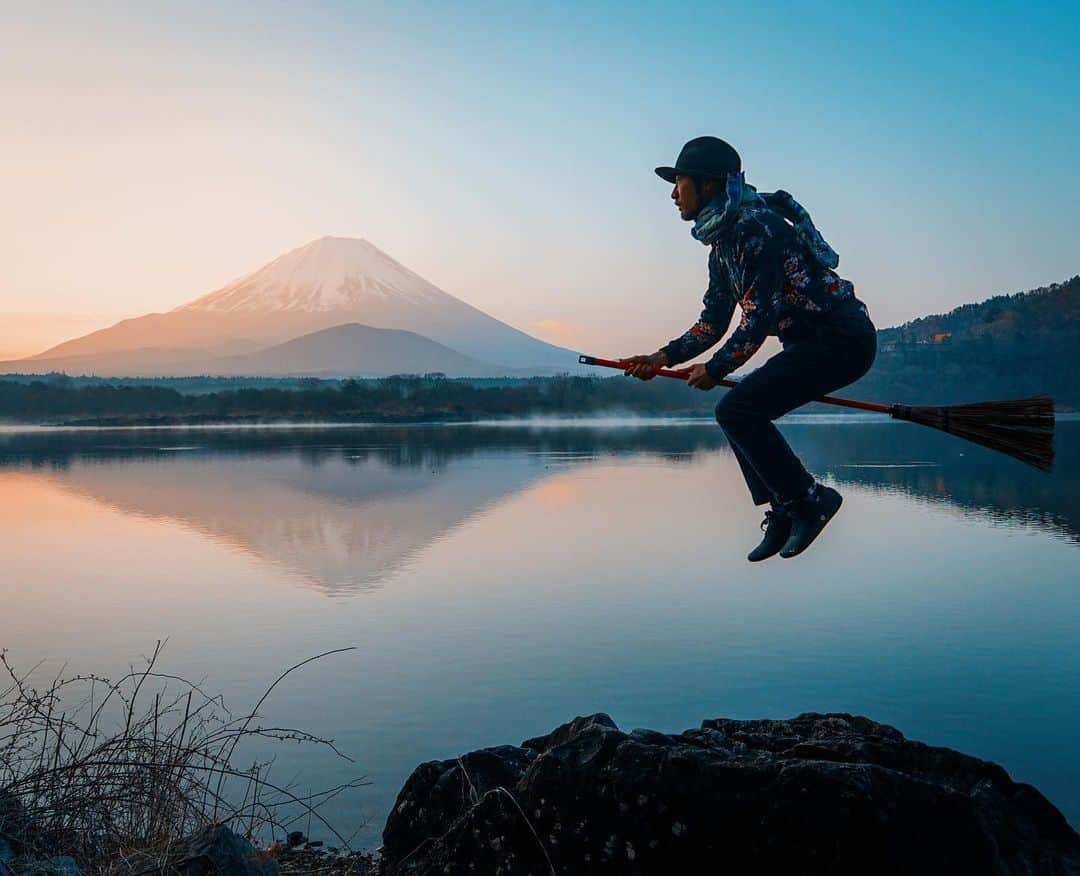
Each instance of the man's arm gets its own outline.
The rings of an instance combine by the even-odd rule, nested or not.
[[[746,362],[759,348],[767,336],[774,331],[780,297],[784,280],[784,243],[780,236],[755,218],[737,231],[736,247],[738,263],[742,266],[742,283],[743,295],[739,303],[742,310],[740,322],[727,340],[704,367],[713,381],[719,381]]]
[[[698,320],[689,330],[657,351],[668,360],[663,364],[674,365],[679,364],[697,356],[717,343],[726,331],[731,319],[735,304],[735,299],[714,251],[710,251],[708,263],[709,269],[709,284],[703,300],[704,307]]]

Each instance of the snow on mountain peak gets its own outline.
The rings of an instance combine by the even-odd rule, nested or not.
[[[180,311],[250,312],[364,310],[366,304],[404,299],[414,305],[441,303],[451,297],[387,255],[367,240],[326,236],[284,254],[258,270],[176,309]]]

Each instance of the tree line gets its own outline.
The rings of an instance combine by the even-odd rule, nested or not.
[[[373,379],[324,380],[309,378],[192,378],[126,379],[9,376],[0,380],[0,419],[24,422],[210,422],[226,420],[460,420],[537,415],[579,415],[601,413],[708,416],[717,398],[661,378],[646,383],[617,376],[566,376],[527,378],[450,378],[438,373]],[[1080,379],[1074,365],[1080,358],[1080,275],[1063,283],[959,307],[945,314],[924,317],[878,333],[879,353],[872,371],[841,394],[871,401],[922,404],[947,404],[1044,394],[1052,395],[1061,409],[1080,409]]]
[[[245,388],[189,395],[165,386],[108,383],[74,387],[48,381],[0,381],[0,419],[35,422],[110,421],[125,422],[206,422],[222,420],[408,420],[431,419],[461,420],[530,415],[581,415],[600,411],[642,414],[697,415],[711,411],[709,399],[681,384],[659,380],[644,383],[619,376],[612,378],[566,376],[483,382],[430,375],[322,382],[301,389]]]

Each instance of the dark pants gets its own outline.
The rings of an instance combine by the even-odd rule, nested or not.
[[[727,391],[716,407],[716,419],[724,430],[756,505],[772,501],[786,502],[804,493],[814,482],[772,421],[812,400],[841,388],[857,380],[869,370],[876,356],[876,330],[857,300],[852,300],[828,314],[819,324],[804,331],[796,338],[785,338],[783,350],[739,382],[738,386]]]

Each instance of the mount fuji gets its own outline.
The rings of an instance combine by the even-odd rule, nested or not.
[[[319,362],[317,351],[304,354],[310,373],[388,373],[375,357],[385,354],[388,336],[356,331],[360,327],[412,333],[406,348],[416,353],[417,367],[394,370],[444,370],[448,375],[548,373],[577,370],[576,354],[529,335],[444,292],[363,239],[324,237],[278,257],[261,268],[167,313],[147,314],[61,344],[33,357],[0,364],[0,372],[60,372],[114,376],[170,376],[237,372],[241,364],[258,369],[248,374],[285,374],[289,367],[275,360],[273,348],[310,336],[307,346],[316,346],[323,330],[353,324],[351,333],[338,334],[331,365]],[[357,348],[346,356],[340,342],[345,337],[356,339]],[[377,337],[382,341],[368,350],[363,340]],[[408,365],[398,355],[394,366]]]

